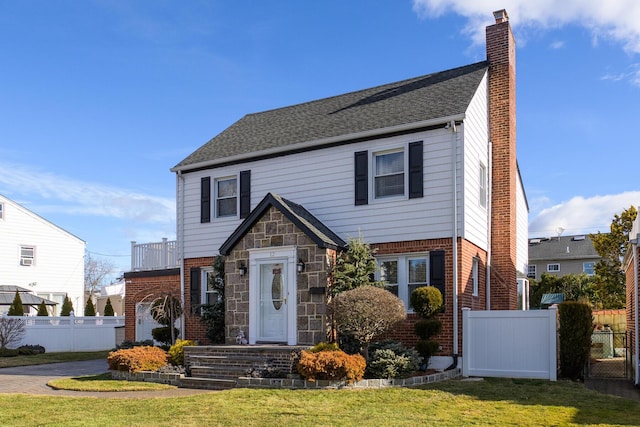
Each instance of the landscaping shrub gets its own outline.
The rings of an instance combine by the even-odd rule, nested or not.
[[[71,299],[66,294],[62,305],[61,310],[60,316],[70,316],[70,314],[73,310],[73,305]]]
[[[84,316],[90,317],[92,316],[96,316],[96,312],[95,307],[91,299],[89,298],[86,303],[85,305],[84,312]]]
[[[167,353],[163,350],[157,347],[143,346],[128,349],[124,349],[109,353],[107,360],[110,369],[112,370],[132,372],[133,373],[141,371],[155,371],[164,366],[168,363]]]
[[[360,355],[349,355],[341,351],[321,351],[316,353],[312,353],[308,351],[302,350],[300,358],[297,365],[297,370],[302,377],[309,381],[321,380],[344,381],[351,383],[359,380],[363,378],[366,366],[365,358]]]
[[[195,341],[189,340],[184,340],[178,339],[175,344],[171,346],[168,352],[169,362],[173,365],[177,366],[184,365],[184,346],[194,346],[196,345]]]
[[[423,359],[416,350],[406,348],[400,342],[390,340],[372,344],[369,350],[371,355],[366,370],[365,376],[368,378],[384,378],[388,379],[399,378],[406,378],[419,369]]]
[[[385,289],[372,286],[363,286],[337,294],[329,304],[329,310],[339,333],[350,336],[360,341],[363,345],[362,354],[368,358],[368,345],[376,337],[390,330],[397,324],[406,318],[405,304],[397,297]]]
[[[139,346],[154,346],[154,344],[153,340],[135,341],[126,340],[121,343],[121,344],[116,346],[115,350],[126,349],[128,349]]]
[[[340,348],[339,348],[337,343],[332,343],[322,342],[315,345],[310,349],[308,351],[312,353],[317,353],[323,351],[340,351]]]
[[[225,299],[224,294],[225,286],[224,282],[225,272],[225,258],[222,256],[217,256],[214,260],[212,267],[213,274],[208,275],[207,289],[211,290],[217,293],[218,300],[209,305],[203,305],[201,312],[201,321],[206,325],[206,336],[212,344],[223,344],[225,341]]]
[[[9,308],[8,313],[9,316],[23,316],[24,314],[24,309],[22,301],[19,292],[16,290],[15,296],[13,301]]]
[[[40,345],[24,345],[17,348],[19,354],[22,355],[29,355],[44,354],[46,351],[44,347]]]
[[[18,349],[0,348],[0,357],[15,357],[19,355],[19,351]]]
[[[153,339],[167,346],[171,345],[172,339],[172,334],[170,326],[160,326],[162,327],[152,328],[152,335]],[[174,336],[177,336],[179,332],[178,329],[174,327]]]
[[[49,315],[47,307],[44,300],[38,305],[37,317],[38,316],[47,316]]]
[[[423,358],[423,364],[421,369],[426,370],[430,357],[438,351],[440,347],[439,343],[430,338],[440,333],[442,329],[442,322],[434,316],[441,311],[443,304],[443,298],[440,290],[432,286],[424,286],[416,289],[411,293],[410,300],[412,306],[415,312],[424,318],[417,321],[414,326],[415,333],[420,339],[416,344],[416,349]]]
[[[114,310],[110,299],[108,296],[105,306],[103,316],[114,316]]]
[[[443,298],[439,289],[432,286],[425,286],[415,289],[410,296],[410,302],[411,306],[415,312],[417,314],[423,318],[429,318],[435,315],[442,309],[443,303]]]
[[[561,376],[567,378],[575,380],[583,378],[584,369],[586,365],[589,355],[591,343],[591,337],[593,329],[593,320],[592,311],[589,305],[571,301],[558,304],[559,324],[560,372]]]

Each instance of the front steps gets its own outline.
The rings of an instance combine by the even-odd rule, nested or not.
[[[179,387],[218,390],[222,390],[236,387],[238,378],[250,376],[252,371],[276,370],[286,374],[291,373],[294,368],[296,353],[303,349],[308,349],[308,346],[260,345],[221,345],[217,346],[192,346],[184,348],[184,363],[189,376],[180,379]]]

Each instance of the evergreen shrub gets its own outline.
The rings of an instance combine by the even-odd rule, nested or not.
[[[558,304],[559,325],[560,376],[574,380],[582,379],[585,367],[589,356],[591,343],[591,337],[593,330],[593,320],[592,311],[589,305],[582,303],[572,301],[568,301]]]
[[[309,381],[323,380],[344,381],[351,383],[362,379],[366,368],[366,363],[364,357],[358,354],[354,355],[349,355],[342,351],[322,351],[314,353],[308,351],[302,350],[297,366],[298,373],[304,378]]]

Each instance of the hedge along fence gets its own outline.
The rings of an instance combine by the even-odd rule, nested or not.
[[[589,355],[591,343],[591,337],[593,330],[593,318],[591,308],[586,304],[570,301],[558,304],[559,321],[560,325],[559,330],[560,358],[560,373],[562,377],[569,378],[574,380],[583,378],[584,371]]]

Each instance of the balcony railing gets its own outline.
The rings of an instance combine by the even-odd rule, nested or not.
[[[169,241],[164,237],[161,242],[139,244],[134,241],[131,242],[131,271],[139,271],[158,270],[175,268],[179,268],[177,245],[176,241]]]

